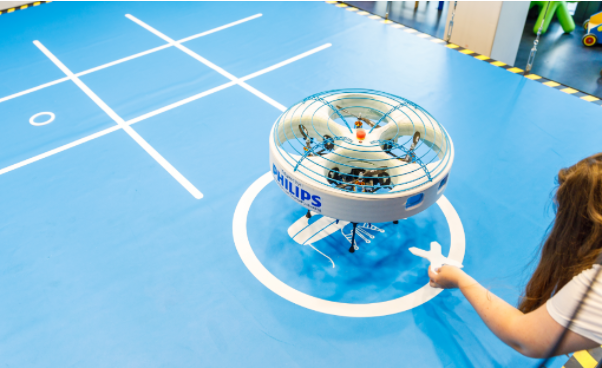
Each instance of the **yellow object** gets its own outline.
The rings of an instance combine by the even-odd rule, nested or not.
[[[561,85],[558,83],[553,81],[549,81],[544,83],[543,84],[550,87],[555,87]]]
[[[538,75],[534,74],[529,74],[525,76],[527,78],[533,80],[541,79],[542,77]]]
[[[519,73],[523,72],[523,70],[517,67],[513,67],[513,68],[506,69],[509,71],[515,73]]]
[[[460,46],[451,43],[445,46],[452,49],[458,48]]]
[[[595,368],[597,364],[597,362],[591,355],[588,351],[584,350],[583,351],[575,352],[573,355],[577,361],[581,364],[583,368]]]
[[[589,102],[591,102],[599,100],[599,98],[589,95],[587,96],[583,96],[580,98]]]
[[[495,62],[491,62],[492,65],[502,67],[500,66],[504,66],[507,64],[500,61],[493,61]]]
[[[589,24],[593,25],[592,26],[592,28],[602,24],[602,13],[598,13],[593,15],[592,15],[589,20]]]
[[[468,49],[464,49],[464,50],[459,51],[460,53],[467,54],[472,54],[475,52],[473,51]]]
[[[481,60],[485,60],[489,59],[489,57],[485,55],[477,55],[479,56],[475,56],[475,58]]]
[[[563,92],[569,94],[573,94],[578,92],[579,91],[572,88],[568,87],[560,90]]]

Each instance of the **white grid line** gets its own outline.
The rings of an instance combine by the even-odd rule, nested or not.
[[[108,115],[131,137],[176,180],[197,199],[201,199],[204,195],[191,183],[147,142],[113,110],[86,85],[77,77],[54,55],[42,44],[37,39],[34,43],[54,64],[66,74],[69,79],[70,79]]]
[[[286,108],[244,82],[251,79],[282,67],[332,46],[332,44],[328,43],[303,53],[238,79],[233,76],[234,80],[163,107],[124,122],[113,110],[106,106],[117,118],[121,119],[122,123],[92,134],[30,158],[8,166],[0,170],[0,175],[4,174],[42,159],[53,155],[121,129],[126,130],[131,125],[209,95],[237,84],[243,83],[248,89],[252,89],[254,93],[283,112]],[[80,76],[145,55],[152,53],[179,43],[198,38],[261,16],[261,13],[223,26],[176,41],[171,40],[168,44],[84,71],[74,74],[69,71],[73,77],[68,76],[22,92],[0,99],[1,102],[65,81],[76,79]],[[141,139],[143,139],[132,129],[131,131]],[[153,148],[144,141],[148,146],[144,149]],[[52,55],[63,67],[62,63]],[[41,43],[36,42],[41,46],[45,49]]]
[[[230,73],[206,59],[190,49],[174,40],[137,18],[127,13],[125,16],[149,31],[182,51],[220,74],[234,82],[265,101],[281,111],[285,111],[286,107],[271,98],[263,93],[252,87],[245,82],[239,79]]]
[[[170,43],[160,46],[126,57],[80,72],[74,74],[78,77],[88,74],[131,60],[168,48],[173,46],[173,44]],[[204,32],[187,37],[175,42],[178,43],[185,42],[214,33],[251,20],[261,17],[261,13],[233,22],[227,24]],[[0,103],[6,101],[19,97],[23,95],[37,91],[41,89],[55,85],[69,80],[70,79],[65,77],[20,92],[0,98]]]

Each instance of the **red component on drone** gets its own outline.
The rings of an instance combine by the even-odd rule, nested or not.
[[[361,141],[361,140],[365,139],[366,135],[366,131],[363,129],[357,129],[356,131],[356,135],[357,139]]]

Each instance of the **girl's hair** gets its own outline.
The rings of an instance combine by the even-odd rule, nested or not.
[[[524,297],[520,300],[519,310],[525,313],[535,310],[542,305],[575,276],[583,271],[592,267],[597,257],[602,251],[602,152],[584,159],[571,167],[560,170],[558,176],[558,186],[554,199],[554,204],[556,215],[552,228],[542,247],[541,257],[538,265],[526,288]]]

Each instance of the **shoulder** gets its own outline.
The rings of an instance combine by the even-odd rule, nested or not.
[[[573,315],[575,310],[584,296],[601,266],[595,265],[591,268],[583,271],[577,275],[551,298],[546,304],[546,308],[551,317],[562,326],[567,326]],[[570,329],[595,341],[602,339],[602,301],[602,272],[601,272],[584,302],[579,314]]]

